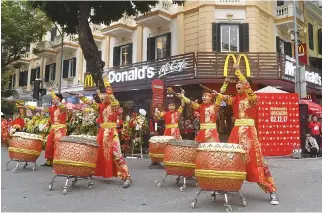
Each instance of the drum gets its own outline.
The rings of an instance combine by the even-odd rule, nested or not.
[[[174,139],[174,137],[170,136],[154,136],[150,138],[149,143],[149,155],[152,162],[163,162],[165,150],[167,144],[169,140]]]
[[[62,175],[68,175],[82,177],[88,177],[93,175],[96,165],[98,154],[98,145],[96,141],[96,136],[76,135],[67,136],[63,137],[57,145],[55,151],[53,164],[54,168],[54,173]]]
[[[195,172],[195,165],[196,157],[197,153],[198,143],[192,140],[170,140],[166,146],[165,153],[164,162],[164,166],[167,174],[188,177],[193,177]]]
[[[15,133],[14,133],[10,141],[8,150],[9,152],[9,158],[16,160],[26,161],[31,162],[36,162],[41,153],[43,144],[43,137],[39,135],[22,132],[17,132]]]
[[[197,150],[196,165],[195,176],[196,176],[201,189],[212,191],[239,191],[246,177],[246,171],[245,152],[241,146],[237,144],[225,143],[203,143],[199,145]]]

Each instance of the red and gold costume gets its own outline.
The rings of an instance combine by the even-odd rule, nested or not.
[[[115,99],[108,81],[108,79],[104,79],[104,84],[107,89],[107,93],[108,103],[97,104],[84,97],[80,99],[85,103],[89,104],[93,109],[98,110],[99,114],[100,128],[97,137],[97,141],[99,145],[99,150],[97,163],[94,176],[101,176],[105,178],[115,177],[119,176],[123,180],[127,180],[131,178],[126,162],[121,152],[120,142],[116,127],[117,127],[117,120],[119,115],[122,114],[122,110],[119,105],[119,102]]]
[[[8,144],[8,142],[10,138],[9,132],[10,124],[6,119],[1,119],[1,143],[7,146]]]
[[[217,114],[220,108],[222,99],[222,95],[220,94],[216,97],[215,103],[204,104],[206,103],[199,104],[188,99],[189,98],[183,97],[186,104],[191,104],[191,106],[195,111],[199,113],[200,117],[200,130],[197,135],[195,140],[200,143],[213,142],[220,142],[219,137],[216,126],[216,122]],[[209,96],[213,100],[212,94],[208,93],[203,94]]]
[[[181,140],[182,138],[180,134],[179,125],[178,127],[179,118],[183,111],[183,107],[181,105],[178,109],[172,112],[171,111],[161,112],[160,113],[157,117],[157,119],[163,118],[165,123],[165,128],[164,135],[167,136],[171,136],[175,137],[175,139]]]
[[[58,143],[63,136],[66,136],[67,132],[66,125],[67,117],[68,117],[67,113],[67,109],[65,105],[60,103],[60,104],[48,107],[42,108],[38,108],[43,110],[44,112],[48,112],[50,116],[50,120],[51,128],[48,135],[46,145],[45,153],[45,157],[47,160],[46,164],[51,165],[54,157],[55,147],[56,143]],[[54,92],[52,91],[51,93],[52,99],[58,98]],[[28,106],[31,110],[35,110],[36,108],[32,106]]]
[[[246,153],[246,162],[247,166],[246,169],[247,175],[246,180],[250,182],[257,182],[262,189],[266,192],[272,193],[276,191],[275,184],[268,167],[263,158],[261,150],[259,141],[257,135],[257,131],[255,125],[255,121],[257,113],[257,96],[252,90],[249,83],[248,83],[243,75],[240,70],[236,70],[235,74],[239,79],[240,82],[244,82],[243,85],[245,92],[239,94],[235,97],[224,96],[228,105],[232,105],[235,120],[235,124],[233,128],[230,136],[228,140],[229,143],[234,143],[242,145]]]

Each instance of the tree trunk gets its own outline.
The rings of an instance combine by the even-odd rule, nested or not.
[[[93,37],[92,32],[90,28],[89,21],[88,23],[90,9],[88,6],[88,2],[83,1],[85,2],[79,2],[79,13],[78,26],[79,42],[84,55],[84,57],[86,61],[86,71],[91,73],[92,76],[94,81],[97,86],[101,91],[105,91],[102,75],[104,67],[104,63],[101,58],[97,47]]]

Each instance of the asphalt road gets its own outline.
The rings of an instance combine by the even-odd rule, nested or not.
[[[186,192],[181,192],[175,182],[175,177],[169,177],[164,188],[158,188],[154,181],[162,178],[165,170],[159,169],[148,169],[149,159],[127,159],[128,165],[132,174],[133,184],[128,190],[121,187],[121,182],[118,178],[107,179],[94,178],[95,186],[92,190],[87,190],[87,180],[80,180],[75,187],[69,187],[67,196],[62,194],[62,188],[65,182],[65,178],[57,178],[52,192],[48,190],[48,184],[54,175],[51,168],[41,168],[37,171],[32,171],[31,166],[24,170],[20,169],[17,174],[10,171],[4,171],[4,165],[8,160],[8,151],[2,148],[1,155],[1,211],[8,212],[18,211],[32,212],[73,211],[84,212],[89,211],[144,212],[225,212],[223,197],[218,197],[216,203],[211,203],[210,192],[203,192],[199,197],[196,209],[190,209],[190,203],[199,191],[194,185],[194,180],[189,180]],[[272,207],[269,203],[269,196],[260,190],[257,184],[245,183],[241,189],[247,200],[247,206],[243,208],[237,195],[229,198],[234,212],[286,212],[315,212],[322,211],[322,158],[296,160],[289,158],[269,158],[267,161],[279,190],[280,205]],[[42,164],[44,160],[42,155],[37,163]],[[14,168],[15,163],[8,164],[10,169]]]

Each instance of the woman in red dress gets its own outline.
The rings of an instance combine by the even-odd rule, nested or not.
[[[54,155],[55,149],[55,144],[59,143],[60,139],[67,134],[66,123],[68,115],[67,114],[67,110],[66,106],[62,103],[63,97],[60,93],[55,93],[52,88],[47,89],[50,91],[52,98],[52,102],[53,106],[47,107],[43,107],[27,106],[27,108],[32,110],[46,112],[44,113],[49,113],[50,117],[50,122],[51,126],[50,131],[47,138],[45,151],[45,155],[46,161],[42,166],[49,166],[49,167],[53,166]]]
[[[105,178],[116,177],[120,177],[123,181],[123,188],[128,188],[132,183],[131,176],[128,169],[126,162],[121,152],[120,142],[116,127],[117,127],[117,122],[118,116],[122,114],[122,110],[120,107],[119,103],[115,98],[112,91],[108,78],[104,75],[104,84],[106,89],[106,93],[102,94],[98,92],[102,103],[97,103],[88,99],[80,94],[79,96],[83,102],[90,105],[92,109],[99,111],[99,119],[100,125],[99,132],[97,136],[97,141],[99,145],[99,150],[97,163],[94,176],[100,176]]]
[[[216,120],[218,111],[220,108],[222,100],[222,95],[220,94],[211,93],[207,92],[204,92],[202,98],[202,104],[199,104],[187,98],[182,94],[177,94],[177,97],[183,99],[186,104],[190,104],[193,109],[197,112],[199,113],[200,119],[200,130],[197,135],[195,140],[200,143],[213,142],[220,142],[218,132],[217,133]],[[214,96],[217,95],[217,96],[214,102]]]
[[[227,104],[232,106],[235,121],[235,125],[232,130],[228,142],[242,145],[246,153],[246,170],[247,174],[246,179],[249,182],[257,182],[260,187],[266,192],[270,192],[270,204],[275,205],[280,204],[276,192],[276,187],[272,176],[267,165],[264,161],[257,135],[257,131],[255,125],[255,121],[257,114],[257,96],[252,90],[249,83],[239,69],[238,65],[234,64],[234,68],[238,81],[236,85],[237,93],[236,97],[232,97],[223,95],[223,100],[227,102]],[[227,77],[226,84],[229,80]]]
[[[180,134],[179,126],[178,124],[181,113],[182,114],[184,107],[184,102],[182,101],[181,105],[177,110],[176,108],[175,101],[173,95],[169,95],[169,93],[167,97],[168,107],[168,111],[165,112],[161,111],[162,112],[158,111],[156,113],[156,117],[158,121],[161,118],[163,118],[165,123],[165,128],[164,135],[167,136],[172,136],[176,139],[181,140],[182,138]]]

